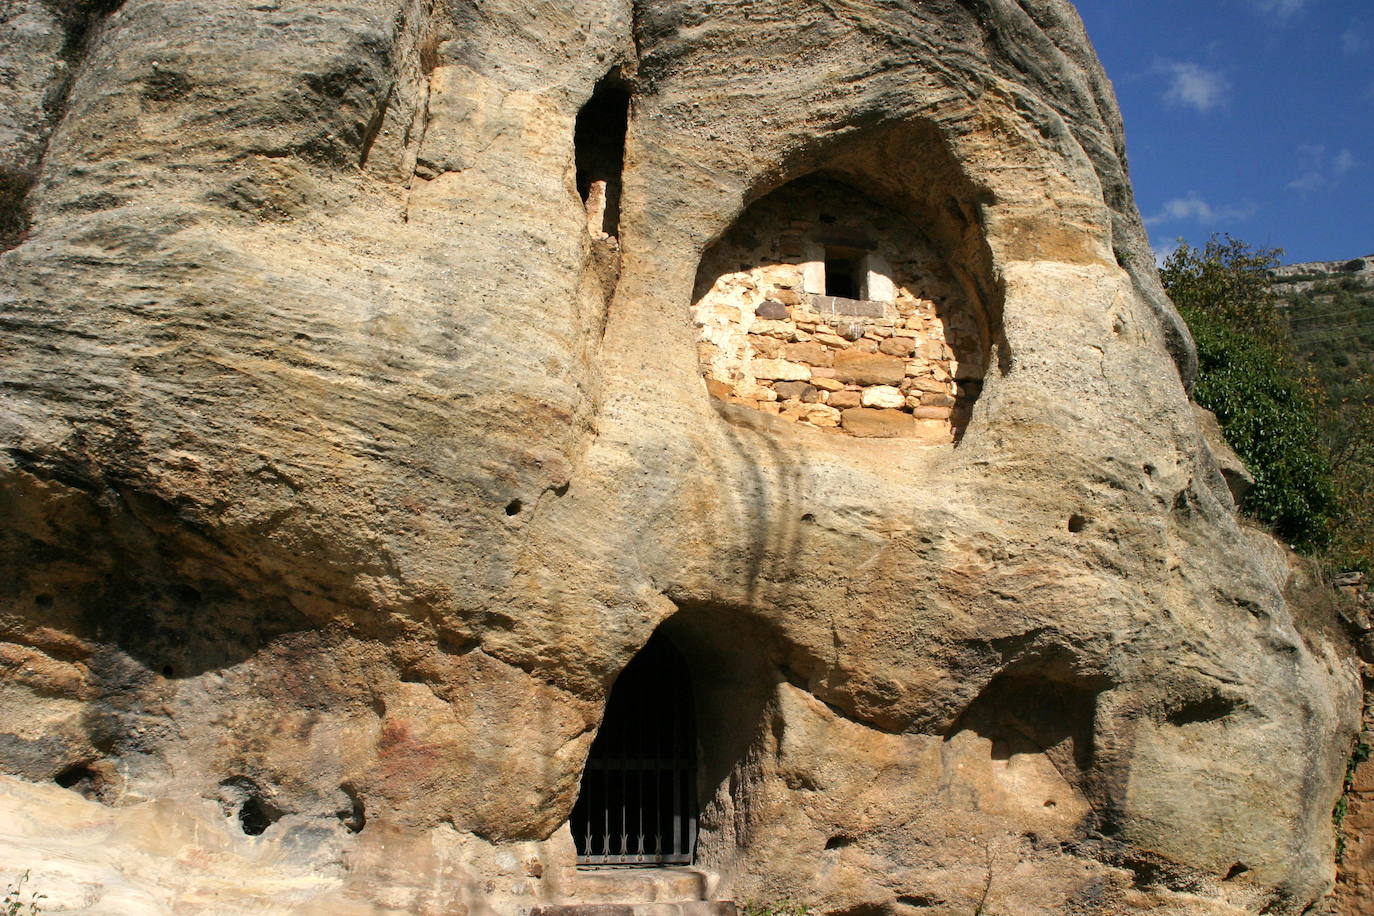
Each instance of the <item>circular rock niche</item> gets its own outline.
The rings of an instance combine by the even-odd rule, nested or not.
[[[701,365],[711,396],[835,434],[871,438],[913,438],[933,445],[954,442],[966,426],[987,370],[990,336],[987,322],[922,229],[900,212],[876,202],[845,182],[813,175],[787,184],[751,205],[703,257],[698,271],[693,310]]]

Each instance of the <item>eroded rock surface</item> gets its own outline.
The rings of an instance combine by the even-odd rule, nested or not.
[[[121,6],[25,4],[36,32],[4,20],[21,126],[3,125],[11,250],[0,257],[0,551],[0,770],[0,867],[25,870],[69,912],[518,912],[575,899],[570,814],[611,683],[660,625],[691,667],[699,736],[697,861],[718,875],[720,897],[805,900],[826,914],[1300,913],[1332,886],[1332,815],[1359,713],[1359,679],[1342,651],[1294,625],[1274,563],[1244,530],[1185,393],[1193,362],[1187,334],[1162,293],[1129,188],[1116,103],[1072,7],[1062,0],[572,0],[429,3],[422,0],[126,0]],[[692,310],[704,254],[768,193],[808,177],[841,184],[918,229],[962,298],[986,320],[986,372],[958,439],[855,438],[713,398],[704,383]],[[621,178],[579,171],[577,114],[606,85],[630,91]],[[854,409],[916,417],[863,390]]]

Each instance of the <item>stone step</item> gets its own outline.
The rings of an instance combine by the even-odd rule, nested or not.
[[[568,899],[581,904],[594,904],[601,903],[622,905],[629,900],[637,903],[682,903],[710,901],[714,894],[714,876],[702,870],[689,867],[658,867],[654,868],[611,868],[579,870],[576,874]]]
[[[607,868],[578,870],[563,903],[541,905],[532,910],[530,916],[738,916],[734,902],[712,900],[718,879],[710,872],[690,867],[658,867],[654,868]]]
[[[543,905],[532,910],[530,916],[739,916],[734,902],[722,901],[690,901],[673,903],[591,903]]]

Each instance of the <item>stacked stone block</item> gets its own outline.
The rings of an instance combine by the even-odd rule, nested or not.
[[[715,397],[819,429],[868,438],[910,437],[934,444],[952,442],[966,424],[986,370],[986,333],[918,232],[875,205],[828,181],[809,187],[782,190],[783,200],[758,203],[703,261],[706,282],[693,312],[700,335],[699,351],[709,392]],[[887,302],[839,298],[806,291],[807,251],[816,252],[825,236],[866,237],[893,267],[894,301]]]

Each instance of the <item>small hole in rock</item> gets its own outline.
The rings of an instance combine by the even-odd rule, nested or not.
[[[162,666],[161,673],[162,677],[166,679],[170,679],[174,677],[174,668],[171,664]]]
[[[1213,696],[1189,701],[1168,713],[1166,718],[1169,724],[1178,727],[1214,722],[1225,718],[1236,712],[1241,706],[1236,700],[1222,696]]]
[[[508,516],[516,516],[523,508],[522,500],[516,499],[509,502],[505,508],[505,514]]]
[[[814,523],[816,520],[815,514],[807,513],[800,518],[803,523]]]
[[[1078,514],[1074,514],[1068,519],[1067,528],[1072,533],[1080,533],[1088,527],[1090,521],[1086,517]]]
[[[1245,864],[1237,862],[1229,870],[1224,879],[1226,881],[1232,881],[1250,870]]]
[[[276,819],[262,801],[256,797],[249,797],[240,807],[238,818],[244,833],[251,836],[261,835]]]
[[[34,601],[37,606],[46,608],[51,606],[53,602],[53,597],[48,594],[39,594],[35,596]]]
[[[348,809],[339,811],[339,818],[342,824],[352,833],[358,833],[362,831],[366,823],[365,805],[361,796],[352,785],[345,785],[340,787],[350,801]]]
[[[86,763],[78,763],[65,768],[54,777],[54,782],[59,786],[66,789],[70,789],[84,782],[95,782],[98,777],[94,770]]]
[[[1049,808],[1053,808],[1057,807],[1057,803],[1053,800],[1046,800],[1044,803],[1044,807]]]
[[[851,845],[855,842],[855,838],[845,835],[836,835],[829,838],[825,845],[825,849],[830,850],[843,848]]]

